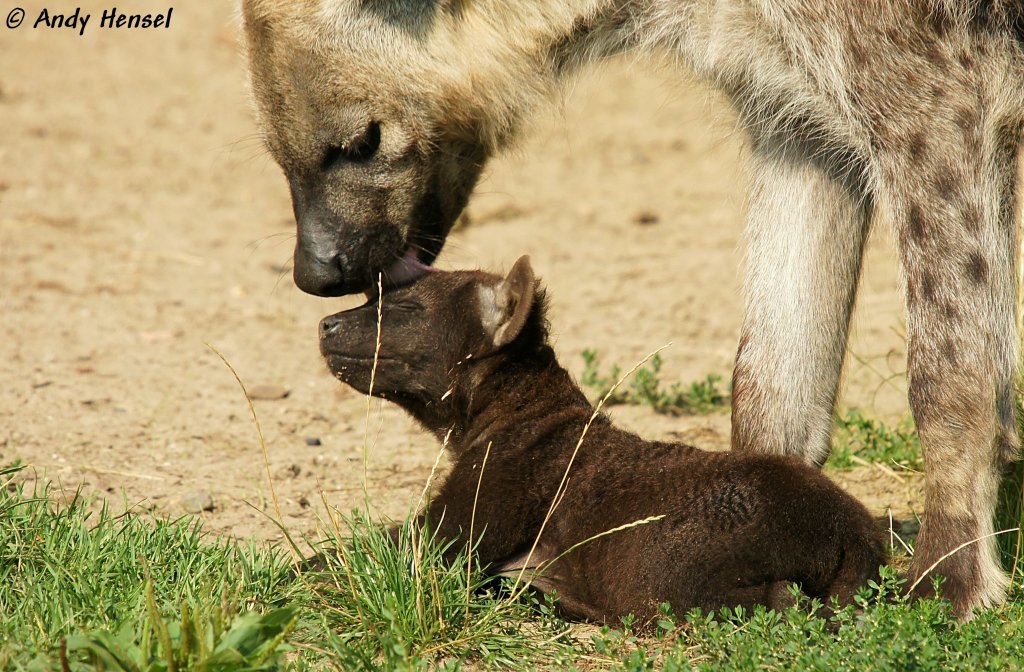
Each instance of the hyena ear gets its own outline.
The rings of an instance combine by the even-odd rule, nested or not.
[[[526,323],[534,303],[536,291],[536,280],[528,256],[524,255],[517,260],[505,278],[494,287],[481,286],[480,297],[481,318],[486,333],[490,338],[490,342],[484,349],[484,354],[495,351],[509,344],[519,335]]]

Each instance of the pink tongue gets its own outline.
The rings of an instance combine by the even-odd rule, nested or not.
[[[385,287],[401,286],[410,283],[435,269],[420,261],[415,250],[410,249],[400,258],[383,271]],[[374,286],[366,293],[368,297],[375,297],[377,293],[377,278],[374,278]]]
[[[407,284],[419,278],[433,269],[420,261],[415,250],[410,249],[399,259],[394,262],[385,272],[385,281],[389,284],[395,286]]]

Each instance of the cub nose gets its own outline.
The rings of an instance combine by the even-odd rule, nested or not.
[[[332,335],[340,328],[341,320],[336,314],[322,319],[319,326],[320,338],[323,339]]]

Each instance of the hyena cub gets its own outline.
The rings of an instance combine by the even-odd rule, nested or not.
[[[790,603],[789,585],[797,582],[808,595],[847,602],[885,559],[883,543],[866,509],[815,469],[795,458],[744,453],[712,453],[681,444],[646,441],[598,415],[579,444],[594,409],[556,358],[547,338],[544,296],[524,256],[505,278],[482,272],[431,272],[417,282],[383,296],[380,348],[372,393],[396,402],[439,438],[449,435],[452,471],[429,506],[441,538],[466,541],[475,505],[475,530],[485,530],[478,546],[479,560],[497,574],[526,569],[541,591],[556,590],[564,615],[604,622],[632,613],[646,620],[655,617],[659,602],[670,602],[677,611],[763,604],[777,609]],[[378,328],[377,306],[374,302],[323,319],[320,328],[321,349],[334,375],[361,392],[369,392]],[[568,485],[531,555],[530,550],[568,468]],[[574,545],[614,528],[657,516],[657,520],[612,533],[564,553]]]

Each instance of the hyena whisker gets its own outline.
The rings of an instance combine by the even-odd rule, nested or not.
[[[283,278],[290,274],[292,270],[292,265],[289,263],[291,259],[291,255],[290,255],[279,264],[279,270],[277,276],[271,291],[271,295],[275,295]]]
[[[283,242],[296,236],[292,231],[286,231],[267,235],[254,240],[246,244],[246,247],[250,256],[260,249],[268,240],[278,239],[277,243]]]
[[[264,137],[262,133],[251,133],[243,136],[235,140],[223,144],[216,148],[219,150],[228,150],[232,152],[238,149],[257,149],[262,153],[266,153],[266,147],[264,143]]]

